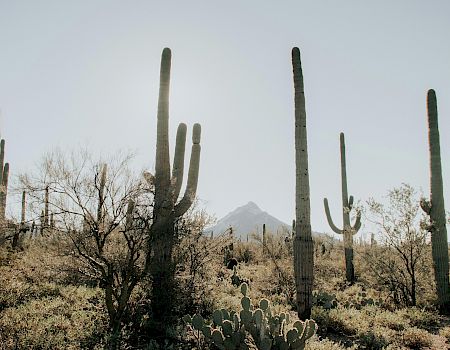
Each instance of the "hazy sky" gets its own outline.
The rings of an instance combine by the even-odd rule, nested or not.
[[[312,225],[315,231],[329,231],[322,204],[323,196],[329,198],[332,215],[337,225],[341,226],[340,201],[339,132],[346,132],[348,191],[363,202],[371,195],[380,198],[387,190],[406,182],[429,194],[429,179],[426,110],[426,92],[430,87],[437,91],[446,205],[450,207],[450,1],[263,1],[259,0],[219,1],[114,1],[110,0],[50,1],[0,0],[0,84],[1,132],[7,143],[7,156],[13,174],[31,169],[44,153],[55,147],[73,148],[86,143],[93,151],[108,154],[124,149],[137,151],[136,168],[154,168],[156,137],[156,118],[160,56],[164,46],[172,49],[172,73],[170,109],[171,150],[178,122],[187,122],[190,132],[195,121],[202,124],[202,151],[198,194],[210,212],[220,218],[236,207],[251,201],[289,224],[295,212],[294,116],[291,47],[300,46],[304,72],[307,115],[311,193]]]

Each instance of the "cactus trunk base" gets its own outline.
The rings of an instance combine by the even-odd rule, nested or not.
[[[153,232],[155,234],[152,240],[151,247],[152,253],[150,269],[152,282],[151,297],[151,316],[150,335],[155,338],[164,337],[174,321],[173,311],[175,307],[176,293],[175,272],[175,268],[172,257],[172,253],[174,244],[174,220],[168,220],[163,227],[159,226],[159,233]]]
[[[297,302],[297,309],[298,317],[302,320],[309,319],[311,315],[312,301],[313,277],[313,262],[314,244],[311,236],[301,236],[297,234],[294,240],[294,268],[296,284]]]
[[[433,257],[443,257],[440,259],[434,258],[434,270],[436,285],[436,290],[438,297],[439,305],[439,309],[441,314],[450,314],[450,286],[449,281],[448,252],[446,248],[448,244],[445,244],[446,238],[442,239],[435,230],[431,232],[432,250]]]
[[[345,248],[346,271],[346,280],[351,283],[354,283],[355,281],[355,275],[354,270],[353,257],[354,253],[353,252],[353,248]]]

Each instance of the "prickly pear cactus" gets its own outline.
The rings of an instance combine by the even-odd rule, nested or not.
[[[225,309],[215,310],[212,316],[212,322],[205,321],[202,316],[197,314],[192,317],[187,315],[182,318],[184,322],[198,332],[202,334],[206,341],[220,349],[225,350],[249,349],[249,344],[255,344],[258,349],[263,350],[300,350],[304,349],[306,341],[314,335],[317,329],[317,325],[314,320],[298,321],[294,322],[293,327],[287,328],[290,320],[289,314],[282,313],[278,315],[273,315],[270,306],[270,302],[266,299],[261,299],[257,308],[254,307],[251,300],[248,295],[249,288],[247,283],[242,283],[240,289],[242,294],[241,303],[242,309],[238,314],[234,312],[229,312]]]
[[[334,294],[330,294],[326,292],[322,291],[317,291],[313,292],[313,304],[317,306],[320,306],[327,310],[338,307],[337,306],[337,302],[336,295]]]

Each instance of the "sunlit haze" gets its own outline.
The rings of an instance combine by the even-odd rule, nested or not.
[[[84,144],[94,152],[108,155],[123,149],[138,153],[133,165],[138,169],[154,169],[156,138],[156,118],[161,51],[165,46],[172,49],[172,72],[170,98],[171,156],[178,122],[187,122],[189,135],[195,122],[202,124],[202,147],[198,194],[208,212],[219,218],[241,205],[253,201],[270,214],[287,223],[294,219],[295,209],[294,113],[291,49],[297,45],[301,51],[305,88],[308,136],[312,226],[314,231],[329,232],[323,207],[323,198],[327,196],[335,223],[341,225],[341,206],[339,132],[346,135],[348,189],[357,201],[365,202],[369,197],[383,198],[387,191],[405,182],[429,195],[429,169],[426,109],[426,93],[431,87],[437,91],[446,210],[450,209],[450,19],[450,1],[398,1],[177,1],[0,1],[0,88],[1,136],[6,139],[6,160],[10,162],[12,176],[32,169],[45,152],[57,147],[72,149]]]

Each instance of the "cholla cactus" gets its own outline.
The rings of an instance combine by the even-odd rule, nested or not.
[[[340,133],[341,173],[342,199],[343,223],[343,228],[340,229],[333,223],[330,212],[327,198],[324,198],[324,206],[327,219],[331,228],[335,233],[342,234],[344,239],[344,243],[346,266],[346,278],[348,282],[353,283],[355,279],[353,260],[353,236],[357,233],[361,226],[361,215],[360,211],[357,211],[356,220],[353,227],[350,222],[350,212],[353,207],[353,196],[348,197],[346,168],[345,145],[344,133]]]
[[[266,299],[261,299],[258,308],[253,307],[251,300],[248,296],[248,285],[244,282],[240,287],[242,295],[241,302],[242,309],[239,314],[222,309],[213,311],[212,319],[212,323],[206,322],[201,316],[197,314],[192,317],[188,315],[182,318],[186,323],[193,326],[194,329],[203,334],[206,339],[220,349],[227,350],[248,349],[248,343],[244,341],[250,334],[257,348],[261,350],[300,350],[304,349],[306,341],[314,335],[317,329],[317,325],[313,320],[299,321],[294,322],[293,327],[287,328],[290,320],[289,314],[282,313],[278,315],[273,315],[270,306],[270,302]]]

